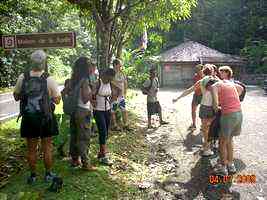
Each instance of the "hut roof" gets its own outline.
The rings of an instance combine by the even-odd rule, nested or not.
[[[244,59],[240,57],[228,54],[225,54],[201,44],[197,42],[192,41],[188,41],[181,44],[160,54],[158,57],[159,57],[159,61],[164,62],[199,62],[201,61],[205,63],[209,62],[230,63],[243,63]]]

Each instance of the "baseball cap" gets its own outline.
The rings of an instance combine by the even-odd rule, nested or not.
[[[34,51],[31,55],[31,60],[36,63],[40,63],[40,64],[44,62],[45,61],[47,56],[46,57],[46,53],[42,50],[38,50]]]

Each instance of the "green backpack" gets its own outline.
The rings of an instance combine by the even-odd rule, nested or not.
[[[80,91],[81,86],[84,79],[82,79],[74,88],[70,88],[70,85],[66,84],[64,90],[68,91],[63,93],[65,94],[62,94],[63,106],[63,112],[68,115],[73,115],[76,111],[78,106],[78,102]],[[69,79],[68,81],[70,82]],[[66,88],[69,87],[68,89]]]

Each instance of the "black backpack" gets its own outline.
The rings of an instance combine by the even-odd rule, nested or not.
[[[246,93],[246,88],[245,84],[239,81],[235,80],[234,79],[234,83],[240,85],[243,89],[243,90],[240,96],[239,97],[240,101],[242,102],[244,100]]]
[[[47,79],[50,75],[48,73],[44,73],[39,77],[34,77],[30,76],[30,71],[28,71],[24,73],[24,79],[22,85],[21,91],[20,112],[20,116],[23,116],[29,114],[41,114],[45,117],[44,118],[48,120],[52,118],[52,112],[51,103],[48,92],[47,85]]]

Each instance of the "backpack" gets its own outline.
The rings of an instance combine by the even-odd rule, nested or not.
[[[68,80],[64,81],[69,83],[65,84],[65,88],[63,90],[67,91],[63,93],[62,92],[63,108],[63,112],[68,115],[73,115],[75,113],[78,106],[78,102],[80,91],[81,86],[84,79],[80,80],[80,82],[73,88],[71,88],[70,83],[70,79],[66,79]]]
[[[244,100],[246,93],[246,88],[245,84],[239,81],[235,80],[234,79],[234,83],[240,85],[243,89],[243,90],[240,96],[239,97],[240,101],[242,102]]]
[[[153,80],[150,80],[150,85],[148,87],[144,87],[142,86],[141,90],[144,95],[148,95],[150,89],[152,88]],[[157,84],[158,86],[158,81],[159,80],[155,79]]]
[[[51,103],[48,92],[47,85],[47,79],[49,75],[50,74],[44,73],[39,77],[31,77],[30,75],[30,71],[28,71],[24,73],[24,79],[22,84],[21,93],[20,109],[20,113],[19,117],[28,114],[43,114],[45,118],[47,120],[52,118],[52,114]]]

